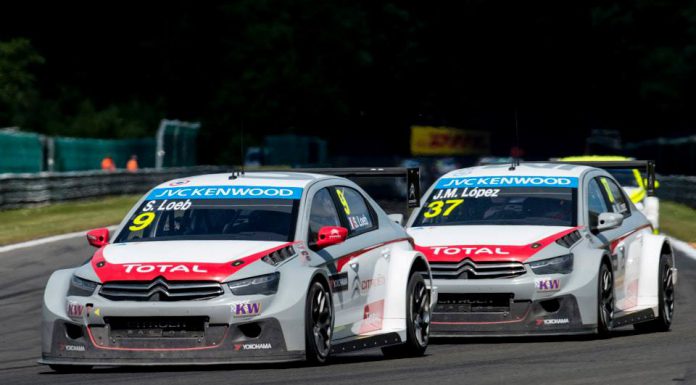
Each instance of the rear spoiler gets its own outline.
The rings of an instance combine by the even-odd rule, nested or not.
[[[420,172],[419,168],[392,167],[362,167],[358,168],[292,168],[269,170],[271,169],[247,170],[251,172],[291,172],[308,173],[330,175],[347,178],[347,179],[358,178],[404,178],[406,182],[406,188],[405,195],[407,199],[408,208],[415,208],[420,206],[420,200],[421,196],[420,189]]]
[[[637,160],[615,161],[571,161],[553,160],[549,162],[528,162],[531,163],[551,163],[568,164],[581,165],[605,169],[644,169],[647,180],[646,191],[648,196],[655,196],[655,183],[656,179],[655,174],[655,161],[651,160]]]

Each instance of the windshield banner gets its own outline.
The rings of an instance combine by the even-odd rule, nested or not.
[[[155,189],[149,193],[146,199],[151,200],[176,199],[301,199],[303,189],[298,187],[251,186],[203,186],[201,187],[181,187],[161,188]]]
[[[578,177],[572,177],[536,176],[492,176],[490,177],[474,177],[452,178],[442,178],[436,184],[435,189],[459,188],[470,187],[540,187],[563,188],[576,188],[578,184]]]

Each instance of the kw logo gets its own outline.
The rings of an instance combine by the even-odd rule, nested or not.
[[[257,315],[261,313],[261,303],[241,303],[239,304],[233,305],[233,309],[236,316],[240,317]]]

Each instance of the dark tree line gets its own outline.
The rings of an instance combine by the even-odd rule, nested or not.
[[[318,135],[329,140],[333,154],[408,154],[408,127],[413,123],[444,124],[492,132],[494,152],[505,155],[515,141],[514,116],[517,109],[522,148],[539,157],[582,152],[584,139],[592,128],[621,130],[625,141],[693,133],[696,117],[689,108],[696,102],[694,60],[696,53],[696,1],[504,1],[464,0],[455,2],[391,1],[244,0],[229,2],[22,2],[0,6],[0,126],[19,125],[25,129],[53,134],[104,137],[152,136],[161,117],[203,121],[202,157],[205,162],[238,162],[238,143],[243,125],[247,143],[261,140],[266,133],[292,133]]]

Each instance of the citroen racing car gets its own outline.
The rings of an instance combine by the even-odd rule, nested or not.
[[[322,364],[330,354],[381,346],[385,355],[422,355],[428,345],[431,298],[436,299],[426,258],[415,250],[404,229],[393,221],[358,185],[344,178],[306,173],[281,172],[205,175],[166,182],[146,193],[129,212],[112,237],[106,228],[88,232],[88,242],[98,250],[83,266],[53,272],[46,286],[43,304],[41,363],[58,370],[73,370],[96,365],[150,365],[205,364],[305,360]]]
[[[604,168],[617,180],[637,209],[641,211],[651,223],[656,232],[659,228],[659,198],[654,195],[654,189],[659,187],[659,182],[655,180],[653,185],[650,184],[649,179],[654,177],[654,164],[646,163],[644,172],[641,171],[641,167],[630,166],[634,159],[629,157],[617,156],[588,155],[584,156],[573,156],[555,159],[562,162],[581,163],[592,166],[593,164],[600,168]],[[610,168],[605,166],[610,164]]]
[[[439,294],[431,325],[433,336],[493,336],[597,333],[606,336],[614,328],[632,323],[637,330],[668,331],[672,321],[677,272],[671,247],[665,236],[653,234],[651,224],[628,198],[615,179],[605,170],[580,165],[552,163],[524,163],[522,164],[480,166],[453,171],[440,178],[424,195],[421,208],[413,213],[407,224],[407,231],[414,239],[417,248],[427,256]]]

